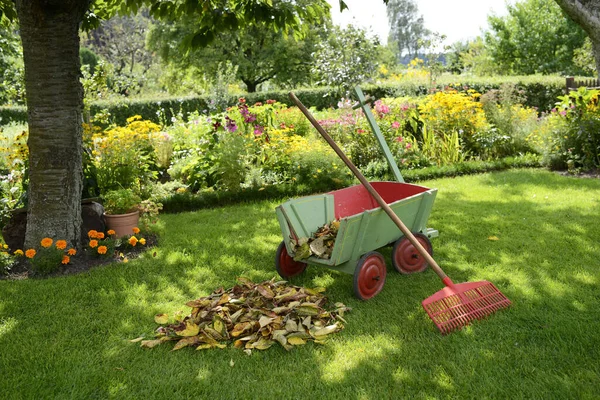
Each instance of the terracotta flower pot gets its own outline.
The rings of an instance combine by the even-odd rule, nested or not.
[[[138,226],[139,218],[139,210],[131,213],[125,214],[119,214],[113,215],[104,213],[104,217],[106,224],[107,229],[110,230],[111,229],[115,231],[117,237],[121,237],[134,234],[133,229]]]

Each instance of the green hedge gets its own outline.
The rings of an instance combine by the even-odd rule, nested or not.
[[[443,90],[449,86],[461,89],[473,89],[480,93],[499,88],[504,83],[514,83],[524,93],[526,106],[535,107],[540,111],[547,111],[553,108],[558,96],[564,94],[565,78],[553,76],[471,78],[445,76],[436,86],[436,90]],[[109,101],[102,101],[92,104],[90,113],[94,114],[101,110],[108,109],[115,124],[124,125],[127,118],[136,115],[158,123],[170,121],[173,116],[179,113],[185,115],[194,111],[202,112],[208,109],[210,98],[202,96],[178,97],[159,99],[144,99]],[[415,81],[362,86],[364,92],[376,98],[407,96],[420,96],[431,92],[427,81]],[[333,108],[344,95],[343,91],[331,88],[315,88],[313,89],[298,89],[293,91],[305,105],[319,109]],[[272,99],[288,105],[293,105],[286,91],[272,91],[231,95],[226,101],[230,106],[237,104],[239,97],[244,97],[250,105]],[[25,107],[0,107],[0,125],[12,122],[24,122],[28,119]]]
[[[176,194],[159,200],[163,205],[163,212],[174,213],[248,202],[267,200],[286,199],[338,189],[334,187],[328,188],[321,187],[317,188],[301,185],[283,184],[270,186],[259,189],[249,189],[236,192],[212,192],[197,194],[188,193]],[[512,168],[537,168],[542,167],[541,156],[533,155],[526,155],[519,157],[510,157],[494,161],[470,161],[443,167],[431,167],[415,170],[402,171],[405,182],[412,183],[425,180],[504,170]]]
[[[27,115],[27,111],[26,107],[22,106],[0,106],[0,126],[9,124],[13,122],[18,123],[23,123],[27,122],[28,117]]]

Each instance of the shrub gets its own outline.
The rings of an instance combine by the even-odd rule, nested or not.
[[[553,167],[566,167],[573,172],[579,169],[589,170],[600,167],[600,108],[598,104],[600,99],[600,90],[588,90],[583,87],[558,99],[562,100],[557,105],[556,113],[566,120],[566,125],[554,131],[554,135],[550,150]]]
[[[132,189],[125,189],[111,190],[106,192],[102,195],[103,199],[103,204],[106,214],[116,215],[117,214],[127,214],[136,211],[142,200]]]
[[[104,132],[93,134],[93,145],[95,158],[94,162],[96,169],[98,184],[101,192],[123,188],[132,188],[138,191],[143,191],[156,176],[155,158],[152,137],[160,131],[160,126],[149,121],[141,120],[140,115],[129,118],[126,127],[115,127]]]

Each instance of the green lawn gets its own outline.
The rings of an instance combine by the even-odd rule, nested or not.
[[[279,200],[161,217],[165,228],[159,247],[135,261],[100,267],[80,275],[58,278],[0,282],[0,397],[10,399],[29,398],[238,399],[341,398],[345,399],[424,398],[598,398],[600,390],[600,180],[570,178],[539,170],[513,170],[505,172],[423,182],[440,190],[428,225],[440,231],[440,237],[433,240],[435,258],[455,282],[490,280],[512,301],[514,306],[443,338],[421,308],[421,301],[443,287],[433,271],[410,276],[396,274],[389,261],[390,249],[383,250],[389,264],[387,283],[379,296],[365,303],[352,297],[352,276],[314,267],[292,283],[307,286],[326,286],[329,298],[352,307],[346,328],[323,346],[310,343],[287,352],[279,346],[249,356],[237,349],[195,351],[190,348],[171,353],[169,343],[148,351],[128,341],[154,330],[153,314],[188,309],[182,304],[222,286],[228,289],[241,274],[259,282],[275,275],[273,257],[281,236],[274,212]]]

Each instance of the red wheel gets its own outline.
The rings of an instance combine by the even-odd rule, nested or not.
[[[362,300],[367,300],[378,294],[382,289],[385,282],[386,274],[386,267],[384,258],[379,252],[369,252],[362,256],[360,260],[357,263],[354,274],[354,292],[357,297]]]
[[[306,270],[307,264],[302,262],[295,261],[288,253],[284,242],[282,241],[279,246],[276,253],[275,262],[276,269],[279,275],[283,278],[287,279],[301,274]]]
[[[423,271],[428,267],[428,263],[406,236],[395,242],[392,253],[392,264],[397,271],[404,274],[409,274]],[[429,254],[433,253],[431,242],[428,237],[420,233],[413,234],[421,245],[427,250]]]

